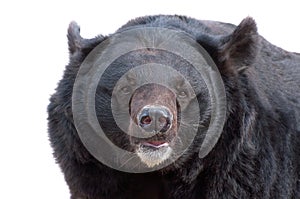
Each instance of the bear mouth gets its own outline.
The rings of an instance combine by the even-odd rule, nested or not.
[[[167,141],[163,140],[160,140],[156,141],[146,141],[141,143],[141,146],[155,149],[158,149],[162,147],[166,147],[170,145],[169,144]]]
[[[133,147],[134,145],[135,149],[137,147],[142,147],[146,148],[150,150],[156,150],[165,147],[171,147],[175,144],[174,143],[177,133],[172,131],[162,135],[163,134],[155,134],[152,136],[148,138],[141,138],[134,136],[130,136],[130,141]]]

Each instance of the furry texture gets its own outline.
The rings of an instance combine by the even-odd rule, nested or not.
[[[71,23],[68,33],[70,56],[70,62],[67,66],[64,75],[57,88],[56,93],[52,95],[48,108],[49,134],[51,144],[54,150],[54,155],[63,172],[73,198],[105,199],[116,198],[215,198],[300,198],[300,55],[285,51],[271,44],[257,34],[255,22],[250,18],[246,18],[239,26],[211,21],[201,21],[181,16],[149,16],[135,19],[123,26],[119,31],[139,26],[165,27],[181,30],[189,34],[205,48],[213,58],[219,69],[225,84],[228,104],[227,119],[221,136],[215,148],[203,159],[198,159],[199,143],[197,139],[183,157],[166,169],[150,173],[140,174],[123,173],[104,166],[88,153],[79,139],[73,122],[71,104],[72,88],[80,65],[89,52],[97,45],[103,41],[106,37],[99,36],[93,39],[82,39],[79,34],[79,28],[76,23]]]

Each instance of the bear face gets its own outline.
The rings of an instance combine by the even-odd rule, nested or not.
[[[107,113],[111,113],[108,101],[104,106],[105,99],[100,96],[104,96],[106,92],[111,94],[117,80],[128,70],[138,65],[145,64],[156,63],[170,65],[186,76],[188,82],[195,82],[191,86],[195,92],[193,97],[202,102],[198,103],[201,108],[201,114],[198,114],[202,120],[193,123],[207,128],[209,122],[210,116],[209,110],[212,108],[208,106],[210,102],[208,90],[205,83],[198,72],[193,69],[194,67],[172,54],[161,50],[146,49],[128,53],[115,60],[105,72],[104,76],[100,82],[97,96],[99,97],[97,104],[102,109],[97,111],[98,120],[108,136],[117,146],[123,148],[126,146],[127,150],[137,153],[140,158],[145,162],[143,150],[148,151],[154,149],[156,151],[163,150],[167,155],[163,156],[162,160],[157,159],[155,164],[146,164],[151,167],[155,166],[162,162],[167,158],[176,159],[172,157],[172,151],[176,151],[173,147],[179,147],[182,141],[182,137],[177,133],[175,127],[179,126],[177,120],[171,122],[171,120],[177,119],[178,111],[172,103],[168,104],[164,103],[158,104],[156,108],[164,109],[164,112],[168,115],[165,119],[166,126],[172,127],[170,131],[165,130],[164,136],[169,133],[175,137],[174,142],[167,142],[167,138],[163,139],[158,142],[157,137],[137,144],[135,137],[143,136],[143,132],[139,129],[152,128],[151,117],[146,117],[148,124],[142,125],[140,119],[136,118],[142,113],[134,110],[144,108],[139,106],[139,103],[143,103],[147,106],[152,106],[159,99],[168,99],[171,97],[154,94],[163,92],[158,87],[148,94],[155,96],[149,102],[143,98],[138,101],[135,98],[136,95],[132,98],[134,103],[129,105],[132,110],[131,115],[132,120],[125,123],[131,126],[126,128],[124,132],[136,134],[133,136],[122,135],[123,133],[118,126],[112,127],[110,125],[114,119],[113,117],[107,117]],[[202,42],[208,50],[215,49],[211,53],[217,63],[225,79],[227,75],[231,85],[237,82],[234,77],[255,59],[255,53],[256,43],[253,41],[256,36],[256,29],[255,25],[251,19],[246,19],[241,24],[230,36],[219,38],[208,38],[201,35],[196,37],[198,43]],[[205,132],[201,133],[199,131],[195,142],[199,145],[205,136]],[[176,82],[176,77],[170,77],[168,81],[175,87],[181,83]],[[187,102],[180,107],[182,112],[188,112],[184,109],[189,106],[189,100],[187,96]],[[122,82],[125,85],[132,85],[137,79],[131,78],[129,83]],[[124,105],[124,100],[119,99],[118,106],[128,106],[127,102]],[[179,95],[175,95],[177,99],[183,98],[184,91]],[[125,87],[118,93],[127,92],[127,89],[133,89]],[[134,124],[140,127],[133,130],[133,121],[138,120]],[[123,118],[122,114],[115,114],[116,117]],[[240,64],[233,68],[230,67],[236,63]],[[138,78],[145,80],[146,76]],[[248,52],[241,53],[240,49]],[[112,97],[107,95],[106,100]],[[206,99],[197,99],[201,96]],[[205,43],[200,40],[205,38]],[[169,135],[168,139],[174,140]],[[149,112],[150,107],[145,109]],[[107,107],[105,112],[103,106]],[[244,33],[247,36],[241,37]],[[144,73],[151,73],[150,70]],[[150,110],[153,113],[153,106]],[[166,74],[162,70],[161,74]],[[125,137],[121,140],[119,137]],[[157,143],[155,146],[153,140]],[[175,93],[179,91],[175,89]],[[171,99],[169,102],[175,101]],[[121,28],[120,32],[124,31]],[[107,73],[107,78],[104,77]]]
[[[174,162],[177,158],[178,154],[187,148],[186,144],[192,142],[193,134],[188,135],[191,128],[191,124],[197,125],[201,125],[204,130],[209,124],[209,94],[205,83],[198,71],[192,68],[188,62],[177,56],[171,53],[160,50],[148,49],[144,49],[129,53],[119,58],[109,66],[102,76],[99,83],[96,94],[96,101],[97,107],[102,107],[96,111],[99,122],[107,135],[117,146],[137,154],[141,159],[143,163],[150,167],[160,164],[167,158]],[[201,114],[196,113],[195,104],[198,108],[198,100],[202,101],[200,106]],[[165,152],[160,154],[162,155],[154,159],[151,157],[161,150]],[[122,63],[122,69],[118,70],[120,63]],[[147,155],[153,161],[147,161]],[[162,117],[154,117],[155,114],[161,115]],[[204,137],[199,134],[199,141]],[[167,64],[174,67],[165,67]],[[152,77],[153,82],[149,81]],[[120,121],[125,124],[117,123]],[[164,82],[160,85],[158,82]],[[130,118],[127,117],[129,112]]]

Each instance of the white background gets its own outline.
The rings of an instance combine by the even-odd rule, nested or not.
[[[21,1],[13,1],[0,2],[0,58],[1,62],[0,83],[0,126],[1,130],[0,149],[0,198],[57,199],[69,198],[68,190],[60,170],[52,157],[52,150],[49,145],[47,134],[47,119],[46,109],[50,95],[54,92],[57,83],[63,73],[64,67],[68,62],[66,31],[70,21],[75,20],[81,27],[82,36],[88,38],[101,34],[113,33],[116,29],[131,19],[140,16],[156,14],[180,14],[190,16],[199,19],[206,19],[222,21],[237,24],[248,15],[254,17],[258,25],[259,33],[273,43],[287,50],[300,52],[300,13],[297,1],[263,1],[259,0],[245,1],[217,1],[213,0],[201,1],[173,1],[155,0],[143,1],[139,0],[133,1],[129,0],[123,1],[110,0],[102,1],[35,1],[31,0]]]

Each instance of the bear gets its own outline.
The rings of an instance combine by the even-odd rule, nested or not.
[[[200,125],[191,144],[180,157],[167,166],[149,172],[133,173],[116,170],[104,164],[92,155],[83,143],[75,126],[72,100],[73,88],[82,63],[94,49],[112,36],[100,36],[90,39],[85,39],[80,36],[79,26],[74,22],[70,24],[67,35],[70,55],[70,61],[48,105],[48,132],[51,145],[54,151],[54,156],[62,171],[70,190],[71,198],[107,199],[112,198],[187,198],[191,199],[202,198],[300,198],[300,54],[286,51],[272,44],[258,34],[255,21],[250,17],[245,18],[238,26],[222,22],[198,20],[189,17],[174,15],[157,15],[137,18],[130,21],[119,29],[116,33],[137,28],[145,28],[149,27],[166,28],[183,32],[198,44],[202,46],[215,63],[224,83],[226,98],[226,118],[218,141],[209,153],[203,157],[199,157],[199,148],[203,140],[202,133],[206,129],[211,116],[209,94],[204,82],[190,64],[167,52],[157,49],[144,49],[140,51],[133,51],[119,58],[113,67],[109,68],[100,80],[96,90],[95,101],[97,119],[111,141],[117,146],[136,153],[141,163],[150,168],[154,168],[171,158],[180,136],[176,130],[182,125],[180,119],[181,112],[191,112],[190,104],[192,98],[196,98],[201,111],[199,118]],[[135,88],[128,104],[123,104],[128,108],[131,119],[128,128],[133,134],[140,132],[132,129],[135,124],[145,132],[159,132],[148,138],[138,138],[124,133],[113,120],[113,114],[111,110],[113,88],[122,75],[132,67],[146,63],[160,63],[178,67],[190,83],[194,93],[185,90],[186,83],[180,75],[176,78],[171,77],[170,80],[177,89],[173,90],[159,84],[151,83]],[[122,94],[127,95],[131,89],[130,85],[139,80],[134,75],[129,74],[122,79],[130,86],[120,87],[116,94],[115,103],[122,104]],[[185,99],[179,107],[177,99]],[[167,76],[168,71],[161,71],[162,75]]]

